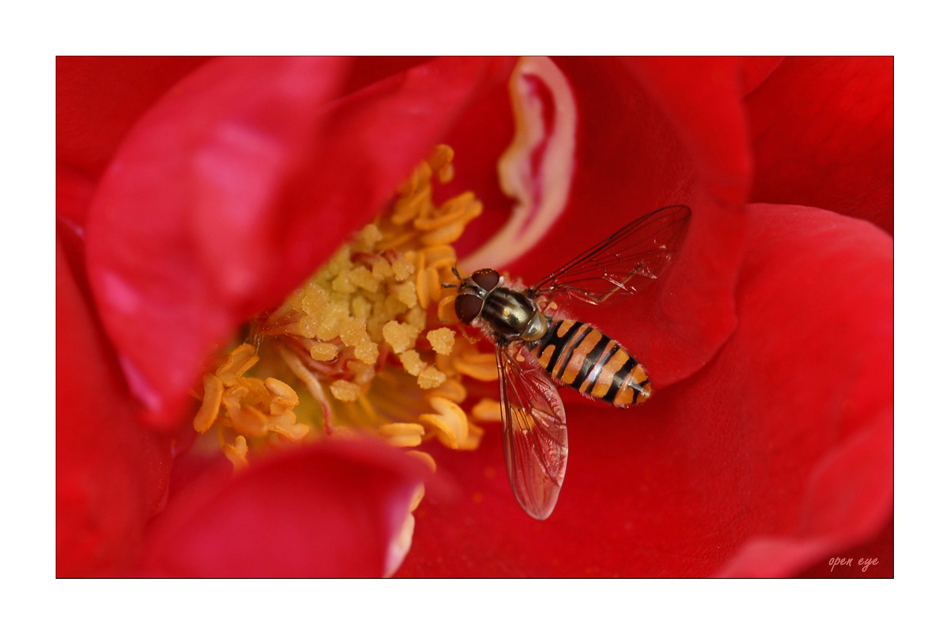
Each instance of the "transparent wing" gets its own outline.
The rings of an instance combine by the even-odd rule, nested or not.
[[[639,218],[537,282],[532,288],[533,293],[550,297],[559,293],[565,293],[576,299],[592,304],[598,304],[615,295],[629,295],[640,291],[663,273],[682,243],[691,213],[688,207],[679,205],[662,208]]]
[[[567,458],[567,432],[565,411],[552,379],[522,345],[496,345],[496,358],[498,367],[506,464],[512,489],[518,502],[528,514],[539,520],[545,520],[554,509],[566,470]]]

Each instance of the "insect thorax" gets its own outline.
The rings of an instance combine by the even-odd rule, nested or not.
[[[536,302],[525,294],[506,287],[497,287],[485,297],[484,305],[480,316],[494,333],[507,341],[519,339],[529,342],[534,341],[542,337],[547,329],[547,321]]]

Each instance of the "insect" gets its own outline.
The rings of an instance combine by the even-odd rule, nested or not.
[[[639,218],[524,290],[511,287],[495,269],[481,269],[464,278],[453,268],[459,283],[445,285],[459,289],[454,308],[461,323],[480,327],[494,340],[498,371],[505,457],[511,487],[520,505],[530,516],[543,521],[553,512],[565,475],[567,460],[566,414],[555,383],[571,386],[582,393],[623,408],[646,401],[652,390],[645,370],[622,345],[585,322],[559,318],[548,309],[553,299],[598,305],[614,297],[638,293],[665,271],[683,240],[691,211],[685,206],[669,206]]]

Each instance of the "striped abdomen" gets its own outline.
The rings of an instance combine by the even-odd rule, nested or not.
[[[546,370],[557,380],[578,390],[583,393],[621,407],[644,402],[650,395],[652,390],[645,370],[619,343],[588,324],[571,320],[550,319],[548,332],[536,342],[529,343],[532,351]]]

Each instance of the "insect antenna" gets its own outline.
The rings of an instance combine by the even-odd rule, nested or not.
[[[452,272],[461,283],[462,278],[457,269],[455,265],[451,269]],[[442,283],[442,288],[455,288],[459,286],[459,285],[451,283]]]

